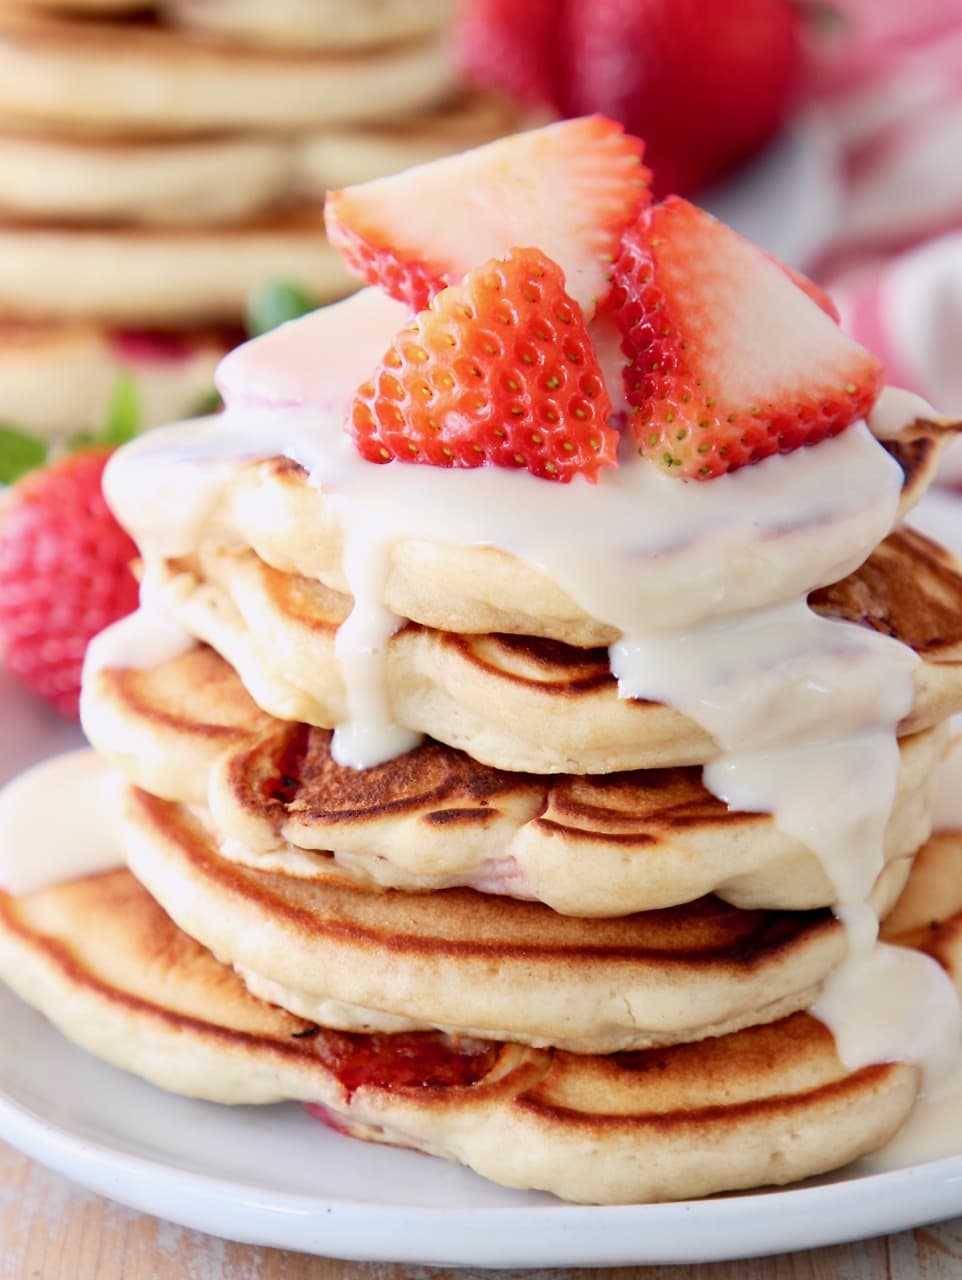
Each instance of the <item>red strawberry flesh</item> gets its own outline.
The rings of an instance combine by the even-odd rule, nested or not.
[[[614,269],[615,282],[610,304],[623,337],[626,394],[633,411],[628,422],[640,449],[669,473],[704,480],[832,436],[867,414],[881,389],[882,367],[876,359],[847,336],[768,255],[707,214],[675,196],[645,212],[626,237]]]
[[[566,295],[562,270],[538,249],[518,249],[469,273],[463,284],[444,291],[397,336],[372,380],[359,389],[347,427],[362,455],[371,462],[399,461],[446,467],[475,468],[486,464],[528,471],[547,480],[567,481],[580,474],[593,481],[602,467],[616,465],[617,434],[607,423],[611,403],[579,307]]]
[[[648,201],[648,172],[640,163],[643,145],[610,120],[594,117],[560,123],[514,136],[392,176],[329,194],[324,211],[330,239],[355,275],[422,311],[441,288],[460,282],[468,271],[521,245],[535,244],[564,270],[568,291],[589,318],[610,290],[610,267],[623,233]]]

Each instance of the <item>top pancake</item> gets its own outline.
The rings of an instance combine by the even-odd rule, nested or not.
[[[450,540],[403,537],[391,542],[383,602],[399,616],[438,630],[465,634],[504,633],[546,638],[585,648],[611,645],[621,633],[608,622],[592,616],[538,565],[490,545],[460,545]],[[340,594],[349,590],[343,571],[343,529],[322,492],[299,465],[281,457],[258,461],[239,461],[231,466],[230,476],[197,532],[202,542],[213,547],[250,547],[263,562],[284,572],[316,579]],[[921,421],[907,424],[898,438],[884,442],[903,469],[904,480],[898,520],[917,502],[933,478],[942,448],[957,432],[959,424]],[[203,475],[204,458],[189,455],[180,462],[157,466],[153,453],[143,454],[144,484],[163,474],[163,483],[171,483],[170,466],[189,468],[195,477]],[[119,491],[128,463],[122,458],[108,493],[124,523],[124,493]],[[743,601],[739,607],[750,607],[754,602]],[[130,524],[137,518],[133,507]]]
[[[706,763],[719,755],[719,746],[705,729],[680,712],[662,704],[620,698],[605,650],[575,649],[552,641],[505,635],[463,636],[408,625],[394,635],[386,648],[386,679],[394,722],[470,753],[473,758],[496,768],[537,773],[600,773]],[[347,703],[334,648],[337,629],[350,610],[350,601],[314,581],[276,572],[248,552],[212,552],[152,570],[149,586],[159,604],[192,634],[218,650],[234,668],[256,702],[274,717],[330,728],[345,721]],[[908,528],[892,534],[854,575],[809,597],[815,611],[880,631],[911,646],[922,659],[915,671],[915,706],[899,727],[903,735],[933,726],[962,709],[962,577],[950,554]]]
[[[837,1167],[884,1144],[907,1116],[918,1088],[918,1071],[904,1064],[885,1064],[847,1073],[824,1026],[805,1014],[700,1043],[603,1058],[474,1041],[457,1044],[438,1034],[375,1036],[331,1032],[253,998],[234,973],[176,927],[128,872],[118,870],[16,899],[0,894],[0,975],[85,1049],[168,1090],[227,1103],[264,1103],[291,1097],[312,1103],[334,1124],[359,1137],[414,1147],[457,1161],[509,1186],[542,1188],[569,1199],[603,1204],[675,1199],[788,1182]],[[962,838],[940,836],[935,859],[924,854],[929,884],[909,887],[903,925],[947,936],[960,929],[958,889]],[[961,951],[945,949],[943,957],[957,986],[962,978]]]

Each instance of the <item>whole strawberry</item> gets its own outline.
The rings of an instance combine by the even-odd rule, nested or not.
[[[800,18],[791,0],[555,0],[550,6],[518,4],[518,0],[462,0],[457,55],[464,74],[475,84],[507,92],[524,103],[536,97],[563,117],[597,113],[621,122],[629,132],[646,139],[646,163],[653,169],[655,194],[688,193],[715,181],[749,158],[774,137],[792,107],[801,67]]]
[[[115,521],[102,496],[101,479],[111,449],[94,448],[72,455],[47,468],[31,472],[10,490],[0,505],[0,657],[21,682],[69,717],[77,714],[82,665],[88,641],[110,623],[131,612],[138,604],[138,587],[130,566],[137,553],[134,543]]]

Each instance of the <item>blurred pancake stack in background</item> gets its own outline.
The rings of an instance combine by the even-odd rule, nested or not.
[[[515,119],[499,101],[457,90],[444,43],[453,0],[288,0],[264,6],[243,0],[17,0],[0,11],[0,424],[45,439],[68,438],[103,423],[120,377],[132,380],[139,427],[197,412],[211,401],[215,361],[240,339],[251,290],[282,280],[317,304],[351,291],[351,279],[323,236],[322,207],[326,189],[373,177],[509,132]]]

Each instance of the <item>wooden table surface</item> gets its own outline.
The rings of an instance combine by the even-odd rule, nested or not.
[[[693,1266],[531,1271],[461,1271],[380,1263],[360,1264],[315,1258],[279,1250],[228,1243],[118,1206],[78,1187],[0,1143],[0,1280],[461,1280],[482,1275],[494,1280],[627,1280],[631,1277],[648,1277],[652,1280],[961,1280],[962,1274],[962,1220],[850,1245],[753,1260]]]

